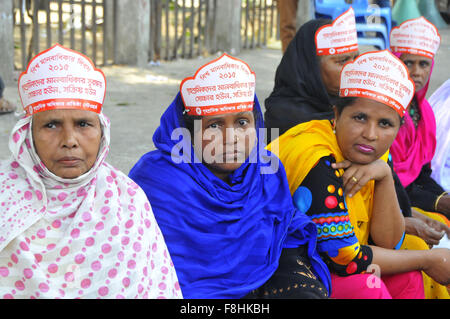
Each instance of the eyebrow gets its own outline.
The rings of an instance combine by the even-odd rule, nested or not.
[[[331,59],[337,60],[348,59],[352,59],[353,57],[353,55],[349,53],[347,53],[345,54],[331,57],[333,58]]]
[[[210,116],[212,117],[207,117],[207,118],[205,117],[206,124],[207,123],[213,122],[216,121],[221,120],[224,118],[221,116]]]
[[[412,59],[405,59],[404,61],[405,63],[408,62],[416,63],[414,62],[423,63],[421,62],[427,63],[431,63],[430,61],[422,59],[418,60]]]
[[[91,122],[95,121],[95,118],[81,117],[79,118],[72,119],[74,120],[72,121],[78,122],[82,121],[87,122]]]
[[[90,123],[95,122],[95,118],[83,117],[79,117],[75,118],[69,119],[76,123],[81,122],[88,122]],[[58,117],[50,117],[48,118],[43,120],[42,122],[45,123],[51,123],[49,122],[57,123],[59,124],[64,122],[64,120],[62,118]]]
[[[367,112],[361,111],[356,111],[352,113],[351,114],[352,117],[358,115],[364,115],[368,118],[370,118],[370,116]],[[387,121],[391,123],[395,123],[393,122],[393,118],[386,117],[382,117],[377,119],[379,121]]]
[[[219,115],[220,116],[211,116],[207,118],[204,119],[206,119],[206,123],[208,123],[212,121],[215,121],[223,119],[223,117]],[[252,112],[248,111],[245,111],[241,112],[235,113],[233,114],[237,117],[244,116],[250,116],[250,114],[254,114]]]

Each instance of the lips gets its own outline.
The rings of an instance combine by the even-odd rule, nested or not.
[[[66,166],[74,166],[78,164],[81,160],[80,158],[75,157],[71,157],[67,156],[69,157],[64,157],[59,159],[58,162],[63,165]]]
[[[356,149],[362,153],[366,154],[370,154],[374,152],[375,152],[375,148],[369,145],[361,144],[356,144]]]
[[[234,163],[240,160],[245,160],[245,154],[242,152],[234,151],[236,152],[232,152],[224,153],[222,154],[222,158],[225,163]]]

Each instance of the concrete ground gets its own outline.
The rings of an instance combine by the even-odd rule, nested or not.
[[[179,60],[171,62],[162,62],[160,66],[149,66],[145,68],[138,68],[126,66],[110,66],[102,68],[107,78],[107,91],[103,111],[111,120],[111,150],[106,161],[127,174],[137,160],[145,153],[153,149],[152,136],[159,123],[160,116],[171,102],[178,92],[180,83],[183,78],[193,75],[197,68],[217,56],[189,60]],[[272,90],[274,82],[274,74],[282,56],[279,46],[275,45],[269,48],[242,51],[237,57],[247,62],[256,74],[256,93],[264,110],[263,100],[268,97]],[[435,65],[428,93],[428,97],[450,77],[450,28],[440,31],[442,39],[441,45],[435,59]],[[10,153],[8,146],[9,133],[17,120],[14,114],[0,115],[0,160],[7,158]],[[17,74],[14,85],[7,87],[4,93],[5,97],[20,106],[17,88]],[[361,51],[366,51],[371,48],[361,48]]]

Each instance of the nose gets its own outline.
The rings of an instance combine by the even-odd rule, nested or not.
[[[62,135],[61,140],[61,144],[63,148],[73,148],[78,147],[78,143],[75,130],[73,128],[69,127],[64,127],[61,133]]]
[[[417,63],[414,63],[410,68],[410,76],[413,78],[419,78],[423,75],[422,74],[421,70]]]
[[[365,138],[369,141],[376,141],[378,138],[378,134],[377,127],[376,123],[371,123],[369,124],[368,124],[364,132],[364,138]]]
[[[232,127],[227,127],[225,131],[225,144],[236,144],[239,139],[239,132],[236,131],[238,130]]]

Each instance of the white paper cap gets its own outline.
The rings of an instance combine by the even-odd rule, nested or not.
[[[419,18],[408,20],[398,26],[393,28],[390,35],[390,44],[392,52],[401,53],[406,53],[419,55],[430,58],[433,58],[439,47],[441,38],[436,27],[425,18],[420,16]]]
[[[401,60],[396,57],[386,49],[381,51],[368,52],[359,56],[353,61],[347,63],[343,68],[341,72],[340,87],[340,97],[360,97],[372,99],[385,104],[397,111],[402,117],[413,97],[415,90],[414,83],[409,76],[408,70]]]
[[[182,99],[186,110],[188,114],[201,116],[206,115],[210,115],[249,111],[253,109],[255,89],[255,74],[245,62],[224,53],[222,56],[206,64],[199,68],[193,77],[186,78],[181,82],[180,89]]]
[[[323,55],[328,55],[341,54],[358,50],[357,35],[355,17],[353,8],[351,6],[348,10],[335,19],[331,25],[324,25],[317,30],[315,35],[316,53],[318,56]]]
[[[28,65],[27,69],[19,76],[18,88],[23,107],[27,117],[37,112],[55,109],[78,109],[87,110],[100,113],[105,96],[106,88],[106,79],[102,71],[95,68],[91,60],[82,54],[78,52],[65,48],[58,44],[40,53],[33,58]]]

